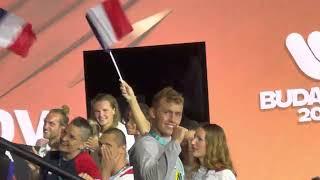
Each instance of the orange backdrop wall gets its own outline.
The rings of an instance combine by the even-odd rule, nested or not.
[[[300,107],[277,108],[266,110],[260,110],[260,92],[302,88],[308,90],[312,87],[319,87],[320,81],[307,76],[299,69],[285,44],[287,36],[296,31],[306,39],[311,32],[320,31],[320,15],[319,10],[320,2],[312,0],[247,0],[243,1],[227,0],[203,0],[199,1],[165,0],[160,1],[138,0],[121,1],[126,7],[126,13],[132,24],[167,9],[172,10],[170,14],[141,38],[135,45],[140,46],[201,41],[206,41],[208,76],[208,85],[211,122],[220,124],[225,128],[233,160],[240,180],[278,180],[283,179],[298,180],[307,179],[320,174],[318,165],[320,161],[320,142],[317,138],[320,128],[320,124],[315,120],[303,123],[298,121],[301,115],[297,112]],[[3,49],[0,52],[0,109],[9,113],[14,121],[15,132],[13,142],[26,143],[17,122],[15,110],[24,110],[28,112],[34,128],[36,129],[42,111],[66,104],[71,107],[71,117],[86,115],[83,73],[83,64],[82,51],[98,49],[99,45],[92,35],[84,17],[85,11],[99,2],[98,0],[85,1],[81,0],[27,0],[0,0],[0,6],[23,17],[32,23],[37,34],[37,41],[30,50],[28,57],[24,59]],[[307,108],[318,107],[320,103],[315,103]]]

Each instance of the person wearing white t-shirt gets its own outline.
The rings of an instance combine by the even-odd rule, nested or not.
[[[120,122],[121,116],[116,98],[109,94],[104,94],[103,93],[96,95],[96,96],[91,102],[91,119],[95,120],[99,125],[100,126],[100,130],[99,134],[101,135],[101,133],[102,133],[110,128],[117,128],[119,129],[125,134],[127,143],[127,151],[129,150],[134,143],[134,138],[132,135],[128,135],[126,130],[125,125]],[[89,149],[97,150],[99,148],[98,141],[98,137],[94,138],[90,138],[86,144]]]
[[[193,140],[192,141],[192,153],[196,160],[196,164],[194,173],[192,175],[192,180],[236,180],[236,174],[230,156],[229,150],[227,144],[226,138],[223,128],[215,124],[207,124],[197,129]]]

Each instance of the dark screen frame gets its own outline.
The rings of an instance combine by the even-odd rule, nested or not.
[[[206,59],[205,42],[191,42],[193,43],[172,44],[114,49],[112,51],[122,75],[123,79],[129,83],[133,88],[138,99],[146,104],[150,105],[154,94],[166,86],[171,86],[184,95],[185,99],[184,110],[184,118],[194,120],[200,122],[210,122],[209,111],[208,88]],[[84,62],[85,82],[86,104],[88,117],[90,116],[91,100],[99,93],[109,93],[116,97],[119,103],[122,113],[125,108],[126,104],[120,93],[119,86],[119,78],[114,67],[110,56],[102,50],[83,51]]]

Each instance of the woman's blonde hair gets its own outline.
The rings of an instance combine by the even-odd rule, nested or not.
[[[205,137],[206,143],[206,154],[204,158],[203,166],[208,169],[210,170],[214,170],[219,171],[224,169],[228,169],[231,170],[236,176],[236,173],[232,162],[227,144],[227,140],[223,128],[216,124],[207,124],[200,127],[205,131],[206,135]],[[200,164],[199,160],[197,160],[196,168],[194,169],[199,169]]]

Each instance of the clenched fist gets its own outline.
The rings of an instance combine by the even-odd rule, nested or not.
[[[185,128],[180,126],[175,126],[177,127],[174,127],[172,135],[172,139],[176,141],[176,142],[180,144],[183,140],[186,132],[189,131]]]

